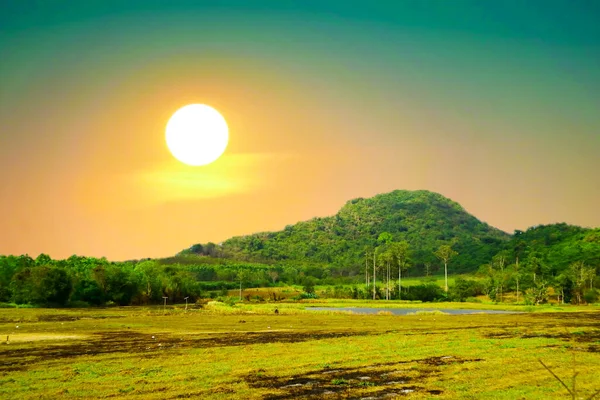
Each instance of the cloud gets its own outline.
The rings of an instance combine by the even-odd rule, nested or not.
[[[283,162],[293,157],[289,155],[261,153],[254,154],[233,154],[225,155],[215,162],[206,166],[198,167],[191,167],[175,161],[147,170],[143,170],[127,175],[125,179],[131,187],[132,191],[141,194],[144,203],[160,203],[176,201],[224,197],[249,192],[268,184],[268,171],[275,168]]]

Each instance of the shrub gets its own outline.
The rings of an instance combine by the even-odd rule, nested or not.
[[[590,304],[598,302],[600,296],[598,290],[594,289],[590,289],[585,292],[583,297],[586,303]]]
[[[307,294],[314,294],[315,292],[315,280],[314,278],[309,276],[304,279],[303,286],[303,291]]]
[[[72,282],[66,271],[60,268],[49,266],[35,266],[37,267],[25,268],[16,274],[11,284],[12,299],[14,303],[23,304],[31,304],[49,306],[57,305],[64,306],[68,301],[72,291]]]
[[[316,299],[319,297],[314,293],[308,293],[304,292],[297,296],[295,296],[291,299],[295,300],[312,299]]]
[[[482,284],[478,281],[460,278],[457,278],[454,285],[449,289],[449,296],[450,300],[455,301],[464,302],[468,298],[472,298],[478,295],[483,294],[484,289]]]
[[[432,302],[446,299],[446,294],[440,286],[435,283],[426,283],[420,285],[410,286],[406,294],[403,294],[403,298],[406,300],[419,300],[425,302]]]

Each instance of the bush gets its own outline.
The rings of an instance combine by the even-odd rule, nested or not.
[[[483,293],[484,288],[482,283],[478,282],[478,281],[460,278],[457,278],[454,285],[449,288],[449,297],[451,301],[455,301],[464,302],[468,298],[472,298]]]
[[[525,291],[525,305],[536,305],[546,303],[548,300],[548,290],[543,282],[534,286],[535,287],[530,288]]]
[[[405,294],[403,292],[403,298],[406,300],[419,300],[425,302],[431,302],[438,301],[446,299],[446,295],[442,288],[435,283],[427,283],[419,285],[410,286]]]
[[[308,293],[304,292],[297,296],[295,296],[291,299],[295,300],[312,299],[316,299],[319,297],[314,293]]]
[[[93,305],[102,305],[104,302],[104,294],[102,290],[99,286],[97,282],[91,279],[83,279],[76,283],[70,303],[72,307],[74,302],[82,302]]]
[[[303,291],[307,294],[314,294],[315,292],[315,280],[314,278],[309,276],[304,279],[303,286]]]
[[[39,266],[37,267],[25,268],[16,274],[11,283],[12,299],[14,303],[21,304],[30,304],[46,306],[64,306],[68,301],[72,291],[72,281],[64,269],[48,266]]]
[[[600,298],[599,291],[595,289],[590,289],[585,292],[583,297],[586,303],[590,304],[598,302],[599,298]]]

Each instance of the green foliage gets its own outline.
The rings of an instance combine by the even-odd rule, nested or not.
[[[315,292],[311,293],[304,292],[299,295],[294,297],[293,299],[296,300],[313,299],[317,299],[318,297]]]
[[[92,305],[102,305],[104,302],[104,294],[102,290],[96,281],[92,279],[84,279],[79,281],[75,288],[72,298],[71,303],[78,302],[83,302]]]
[[[315,280],[314,278],[309,276],[305,278],[303,285],[303,292],[307,294],[314,294],[315,292]]]
[[[590,304],[597,303],[600,298],[600,291],[596,289],[589,289],[584,292],[584,293],[583,297],[586,303]]]
[[[437,251],[434,252],[434,255],[441,260],[446,263],[452,258],[459,254],[457,253],[459,252],[454,251],[451,246],[452,245],[444,244],[439,247]]]
[[[440,301],[446,299],[446,294],[442,288],[438,284],[434,283],[426,283],[419,285],[412,286],[404,293],[403,291],[403,298],[406,300],[429,302]]]
[[[277,232],[267,232],[232,238],[217,246],[219,257],[243,260],[255,260],[263,262],[309,263],[323,268],[326,264],[332,272],[342,275],[358,275],[363,265],[365,248],[372,249],[379,245],[405,241],[412,248],[411,261],[421,271],[425,264],[438,263],[433,253],[442,243],[451,242],[458,254],[453,262],[455,272],[473,271],[499,251],[509,239],[509,235],[485,224],[469,214],[458,204],[438,194],[426,191],[403,191],[399,190],[367,199],[361,198],[349,201],[335,216],[314,219],[287,226],[284,230]],[[206,245],[196,245],[181,254],[188,254]]]
[[[526,290],[525,294],[526,304],[537,305],[545,303],[548,301],[548,291],[547,282],[542,280],[538,280],[534,285]]]
[[[62,306],[68,302],[72,289],[72,283],[64,269],[48,266],[34,266],[32,267],[26,267],[17,272],[13,278],[11,283],[12,301],[21,304],[56,305]]]
[[[448,295],[450,300],[455,301],[464,302],[469,298],[473,298],[479,295],[483,294],[484,290],[483,284],[479,281],[469,279],[457,278],[454,283],[454,285],[450,287],[449,293]]]

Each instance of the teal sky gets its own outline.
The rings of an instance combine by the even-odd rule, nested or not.
[[[49,253],[60,257],[76,253],[121,258],[168,255],[198,241],[218,241],[234,235],[279,228],[302,219],[333,214],[348,199],[398,189],[427,189],[447,195],[482,220],[509,232],[537,224],[564,222],[588,226],[600,226],[600,3],[595,1],[183,1],[8,1],[0,4],[0,188],[0,215],[10,229],[1,234],[0,253]],[[165,120],[177,107],[195,101],[211,104],[223,112],[231,127],[229,154],[246,176],[238,177],[233,166],[221,175],[185,178],[224,183],[218,189],[196,186],[174,197],[172,185],[156,192],[121,182],[122,176],[142,176],[154,191],[164,180],[162,165],[170,160],[162,145]],[[209,209],[215,221],[189,220],[188,209]],[[180,232],[166,238],[164,230]]]

